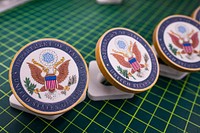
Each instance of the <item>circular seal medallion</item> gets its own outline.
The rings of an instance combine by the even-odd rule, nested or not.
[[[108,31],[102,35],[97,44],[96,49],[96,59],[99,67],[102,73],[107,80],[113,85],[117,88],[127,92],[138,93],[147,90],[153,86],[156,82],[158,78],[159,72],[159,68],[157,59],[150,46],[147,41],[138,34],[128,29],[124,28],[115,28]]]
[[[192,71],[199,71],[200,69],[200,41],[199,43],[200,35],[200,25],[197,21],[192,19],[189,17],[181,15],[175,15],[166,18],[159,23],[157,27],[154,31],[154,35],[153,38],[155,48],[159,56],[165,63],[178,70],[191,72]]]
[[[192,15],[192,17],[196,20],[200,22],[200,5],[194,12]]]
[[[39,114],[52,115],[56,114],[63,113],[69,110],[79,103],[83,96],[85,95],[88,84],[88,72],[86,64],[83,58],[79,52],[73,47],[66,42],[55,39],[51,39],[47,38],[34,41],[28,44],[19,50],[19,51],[14,57],[10,66],[9,76],[10,84],[12,91],[19,102],[24,106],[30,110]]]

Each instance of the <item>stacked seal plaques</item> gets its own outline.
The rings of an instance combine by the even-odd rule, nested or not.
[[[96,60],[100,70],[103,75],[107,81],[117,88],[123,91],[131,93],[139,93],[147,90],[151,88],[156,82],[158,78],[159,72],[159,68],[157,59],[150,46],[147,41],[135,32],[128,29],[122,28],[115,28],[108,31],[102,35],[98,42],[96,46]]]
[[[200,45],[199,41],[200,35],[200,26],[199,22],[196,21],[189,17],[181,15],[173,15],[175,16],[170,16],[161,21],[155,29],[153,39],[155,48],[160,58],[167,64],[177,70],[188,72],[192,72],[199,71],[200,69]]]
[[[88,83],[88,72],[86,64],[82,56],[77,50],[67,43],[59,40],[53,39],[42,39],[30,43],[23,47],[15,56],[11,64],[9,74],[10,85],[13,93],[19,102],[25,107],[31,111],[39,114],[48,115],[54,115],[66,112],[78,104],[83,97],[85,96]]]
[[[192,15],[192,19],[193,18],[198,21],[200,22],[200,5],[194,12]]]

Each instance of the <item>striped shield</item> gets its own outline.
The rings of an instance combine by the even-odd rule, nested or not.
[[[193,52],[193,48],[191,44],[189,43],[184,43],[183,46],[184,51],[189,54],[191,54]]]
[[[57,87],[57,83],[56,76],[46,76],[45,79],[45,86],[46,90],[49,90],[50,92],[54,92],[54,91]]]
[[[131,65],[134,71],[138,71],[141,67],[137,60],[135,59],[137,58],[133,58],[129,60],[129,62]]]

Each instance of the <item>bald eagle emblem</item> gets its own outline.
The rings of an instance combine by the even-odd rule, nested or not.
[[[115,45],[116,43],[116,46],[117,50],[113,49],[112,50],[113,53],[110,54],[117,60],[117,62],[121,65],[117,66],[117,70],[120,71],[118,72],[128,79],[131,77],[134,79],[136,79],[136,76],[141,78],[145,76],[145,75],[144,71],[148,71],[149,69],[148,62],[149,58],[146,52],[145,54],[144,54],[142,59],[142,55],[135,41],[134,44],[131,40],[129,46],[126,41],[121,38],[119,39],[117,39]],[[141,61],[144,60],[143,62],[145,62],[142,65]],[[127,69],[124,69],[120,66],[122,66]],[[144,70],[143,72],[141,71]],[[135,73],[136,75],[134,75]]]
[[[186,55],[185,57],[189,59],[192,59],[192,55],[195,54],[198,56],[200,56],[200,50],[198,48],[199,41],[198,36],[198,32],[195,32],[193,29],[190,33],[189,30],[186,25],[179,25],[175,27],[176,32],[172,31],[172,30],[168,33],[173,43],[174,44],[177,48],[176,48],[173,47],[173,45],[169,44],[169,47],[172,52],[174,55],[178,55],[182,58],[185,58],[181,55]],[[178,48],[181,49],[181,51],[178,50],[177,47]]]
[[[63,56],[58,62],[57,60],[58,58],[54,51],[50,50],[44,50],[40,55],[40,59],[39,59],[41,63],[38,62],[34,59],[32,59],[32,62],[27,62],[28,67],[30,70],[32,79],[39,84],[43,86],[41,88],[37,88],[37,85],[32,83],[31,84],[30,78],[26,77],[25,81],[24,79],[25,86],[30,94],[32,95],[33,93],[38,94],[39,98],[41,98],[41,97],[40,93],[47,92],[45,95],[46,97],[47,98],[52,100],[53,99],[57,96],[59,96],[54,93],[66,94],[66,90],[67,92],[69,90],[71,85],[76,83],[76,75],[68,76],[69,72],[69,66],[70,60],[65,60],[65,58]],[[67,86],[63,86],[59,83],[62,83],[68,77],[69,77]]]

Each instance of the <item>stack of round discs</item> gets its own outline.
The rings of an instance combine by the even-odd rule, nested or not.
[[[194,12],[192,15],[192,19],[193,18],[198,21],[200,22],[200,5]]]
[[[199,22],[189,17],[181,15],[174,15],[166,18],[161,21],[155,29],[154,31],[153,40],[155,48],[159,56],[165,63],[174,68],[181,71],[191,72],[198,71],[200,70],[200,41],[199,43],[200,35],[200,26]]]
[[[158,78],[159,72],[159,67],[157,59],[151,48],[151,47],[145,39],[135,32],[125,28],[113,28],[104,33],[101,37],[97,43],[96,48],[96,60],[101,72],[108,82],[110,83],[120,90],[133,93],[137,93],[145,91],[151,88],[156,82]]]
[[[9,74],[10,85],[14,95],[21,104],[28,109],[36,113],[47,115],[53,115],[63,113],[69,110],[79,103],[81,99],[85,96],[88,83],[88,72],[86,64],[83,58],[79,52],[73,47],[69,44],[65,42],[59,40],[53,39],[42,39],[31,42],[19,50],[15,56],[11,64]]]

